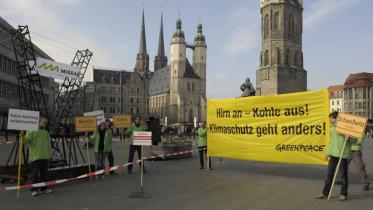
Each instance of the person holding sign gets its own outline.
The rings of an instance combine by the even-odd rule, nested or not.
[[[106,123],[101,123],[96,131],[90,136],[90,140],[93,141],[94,145],[95,159],[95,165],[96,171],[103,169],[105,166],[105,159],[108,153],[110,153],[112,141],[112,130],[110,129],[106,129],[105,124]],[[104,176],[104,175],[100,176],[103,180]]]
[[[135,121],[128,129],[124,131],[123,135],[129,138],[130,144],[130,150],[129,154],[128,163],[132,163],[133,161],[135,152],[137,151],[139,159],[141,158],[141,146],[137,145],[133,145],[133,132],[138,131],[144,131],[148,130],[148,128],[146,124],[142,122],[142,120],[140,116],[135,117]],[[129,164],[131,165],[128,165],[128,173],[131,174],[132,172],[133,164]],[[145,170],[145,164],[143,167],[143,171],[144,173],[148,172]],[[140,162],[140,168],[142,163],[143,162]]]
[[[39,129],[36,131],[27,131],[25,138],[25,144],[27,144],[29,149],[29,158],[31,162],[32,176],[32,182],[35,183],[43,182],[47,181],[48,164],[49,158],[50,160],[52,156],[51,147],[51,139],[48,131],[46,130],[47,120],[44,116],[39,119]],[[53,191],[44,186],[39,188],[31,188],[32,196],[36,196],[42,193],[50,194]]]
[[[327,161],[329,158],[327,176],[322,193],[315,198],[322,199],[327,198],[330,192],[334,177],[340,157],[341,157],[340,169],[342,185],[341,188],[341,194],[339,198],[340,201],[344,201],[347,199],[348,179],[348,160],[351,155],[351,148],[353,141],[350,140],[349,136],[345,136],[335,133],[336,124],[336,120],[339,112],[334,112],[329,115],[331,124],[330,129],[330,141],[329,146],[326,153],[325,158]],[[345,145],[343,151],[342,150],[344,143]]]
[[[206,157],[207,151],[207,132],[206,123],[204,122],[199,125],[201,125],[198,129],[198,145],[199,153],[200,165],[200,169],[204,169],[204,153]],[[209,163],[210,169],[212,169],[211,165],[211,161],[209,158]]]
[[[362,183],[364,184],[363,189],[364,191],[368,191],[369,189],[369,183],[368,176],[366,171],[365,164],[362,157],[362,141],[357,141],[352,145],[351,150],[352,150],[351,157],[349,160],[349,164],[351,161],[353,162],[361,177]]]

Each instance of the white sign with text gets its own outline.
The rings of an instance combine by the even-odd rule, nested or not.
[[[10,109],[9,108],[7,129],[12,130],[26,130],[24,131],[33,130],[38,130],[39,121],[39,117],[40,113],[37,111],[22,110],[16,109]]]
[[[85,117],[96,117],[97,125],[98,125],[103,122],[105,122],[104,111],[102,110],[97,110],[99,111],[87,112],[82,115]]]
[[[133,132],[133,145],[138,145],[151,146],[152,144],[152,132],[142,132],[137,131]]]

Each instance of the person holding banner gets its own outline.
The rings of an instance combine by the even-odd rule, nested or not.
[[[137,151],[139,159],[141,158],[141,146],[137,145],[133,145],[133,132],[136,131],[147,131],[148,129],[147,125],[146,124],[142,122],[142,120],[140,116],[138,116],[135,118],[135,122],[126,130],[122,132],[125,132],[122,134],[128,138],[129,138],[130,144],[130,150],[129,154],[128,163],[132,163],[133,161],[135,152]],[[131,174],[132,172],[133,164],[129,164],[131,165],[128,165],[128,173]],[[148,172],[145,169],[145,164],[143,167],[143,172],[146,173]],[[141,169],[141,167],[143,161],[139,163]]]
[[[204,122],[202,123],[201,123],[199,128],[198,129],[198,145],[199,153],[200,165],[200,169],[204,169],[204,155],[205,153],[205,158],[208,158],[206,157],[207,151],[207,132],[206,123]],[[211,170],[212,169],[211,162],[210,158],[209,160],[209,165]]]
[[[340,135],[335,132],[336,124],[336,120],[339,112],[334,112],[329,115],[331,124],[330,129],[330,141],[329,146],[326,153],[325,158],[327,161],[329,158],[327,176],[322,193],[315,198],[319,199],[323,199],[327,198],[330,192],[333,181],[334,176],[336,171],[340,156],[341,156],[340,170],[342,183],[340,196],[339,199],[341,202],[347,200],[348,178],[348,160],[351,155],[351,149],[353,141],[347,136]],[[342,149],[346,140],[346,144],[342,152]]]
[[[48,163],[52,156],[51,147],[51,139],[48,131],[46,130],[47,120],[45,117],[40,117],[39,122],[39,129],[35,131],[27,131],[25,138],[25,144],[27,144],[29,149],[29,158],[31,162],[32,178],[32,182],[35,183],[43,182],[47,181]],[[45,186],[44,187],[36,188],[31,188],[32,196],[36,196],[42,193],[50,194],[53,191]]]
[[[91,135],[89,139],[94,142],[95,162],[95,167],[96,171],[100,170],[104,168],[105,168],[105,159],[108,153],[110,153],[112,141],[112,130],[110,129],[106,129],[105,124],[106,123],[102,122],[93,134],[94,135]],[[104,173],[101,177],[103,179],[104,177]]]

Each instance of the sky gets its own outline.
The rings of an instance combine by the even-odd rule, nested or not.
[[[144,6],[145,16],[147,50],[149,54],[151,71],[153,71],[153,59],[157,52],[161,10],[164,16],[164,35],[166,56],[170,54],[170,43],[172,35],[176,27],[176,20],[180,16],[187,43],[192,43],[199,22],[203,23],[203,32],[206,36],[207,48],[207,98],[226,98],[235,97],[241,95],[240,86],[247,78],[251,78],[255,87],[255,75],[259,65],[259,56],[261,48],[260,24],[260,0],[147,0],[141,1],[133,0],[0,0],[0,15],[13,26],[22,25],[29,25],[33,42],[58,62],[67,63],[71,62],[77,49],[90,49],[94,54],[89,71],[85,79],[92,80],[92,66],[132,71],[135,65],[136,55],[139,49],[139,45],[142,10]],[[303,41],[304,67],[308,72],[308,89],[322,89],[332,85],[343,84],[349,74],[360,72],[373,72],[372,62],[373,56],[373,25],[371,21],[373,17],[373,0],[304,0],[303,23]],[[192,61],[190,50],[189,57]]]

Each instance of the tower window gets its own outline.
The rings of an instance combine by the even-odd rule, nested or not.
[[[281,52],[279,48],[276,49],[277,53],[277,64],[280,65],[281,65]]]
[[[286,52],[286,61],[285,62],[288,67],[289,65],[289,60],[290,52],[289,48]]]
[[[188,81],[187,86],[187,91],[190,91],[190,83]]]
[[[279,12],[275,12],[274,17],[274,27],[273,25],[274,29],[278,29],[279,27]]]
[[[192,83],[192,90],[193,92],[195,88],[195,84],[193,83]]]
[[[294,57],[294,65],[297,66],[298,66],[299,62],[298,64],[299,59],[299,55],[298,51],[296,51]]]
[[[295,31],[295,27],[294,16],[292,15],[289,16],[288,25],[288,37],[293,37],[295,36],[294,29]]]
[[[265,52],[264,64],[265,66],[269,65],[269,52],[267,49]]]
[[[263,30],[264,34],[264,38],[267,38],[268,37],[269,29],[269,16],[267,13],[264,18],[264,32]]]

